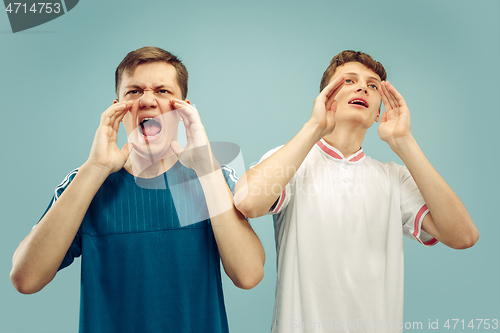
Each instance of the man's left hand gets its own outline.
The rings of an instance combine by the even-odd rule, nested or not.
[[[392,150],[397,150],[400,143],[403,143],[408,140],[412,140],[410,114],[409,110],[403,97],[389,82],[381,82],[380,93],[386,111],[382,114],[378,131],[380,138],[384,141],[388,143]]]
[[[180,117],[181,117],[185,127],[187,143],[185,148],[183,149],[177,141],[172,141],[171,146],[172,149],[180,161],[185,167],[193,169],[199,176],[207,174],[214,171],[219,168],[219,163],[214,159],[205,130],[198,112],[195,108],[185,101],[177,99],[173,99],[172,103]]]

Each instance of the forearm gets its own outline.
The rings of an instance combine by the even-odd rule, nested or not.
[[[433,223],[427,226],[430,232],[435,237],[446,245],[455,248],[462,248],[472,246],[478,238],[478,232],[469,215],[466,209],[458,197],[450,187],[433,167],[422,152],[414,138],[412,136],[401,142],[398,142],[398,147],[393,148],[398,155],[405,164],[410,172],[418,187],[431,214]],[[424,230],[426,226],[424,223]]]
[[[226,183],[220,168],[214,172],[205,175],[199,178],[205,195],[212,226],[224,269],[236,286],[244,289],[248,289],[252,288],[260,282],[264,275],[263,267],[265,260],[265,256],[262,244],[244,216],[234,207],[233,196]]]
[[[315,126],[308,122],[302,128],[297,135],[293,138],[285,145],[272,155],[246,172],[236,185],[235,194],[236,207],[246,216],[252,218],[258,217],[266,214],[277,199],[298,169],[315,143],[321,139],[319,132]]]
[[[21,293],[33,293],[40,290],[53,279],[78,230],[92,199],[106,177],[99,171],[84,164],[80,169],[71,183],[27,237],[22,241],[13,256],[13,266],[10,276],[13,284]]]

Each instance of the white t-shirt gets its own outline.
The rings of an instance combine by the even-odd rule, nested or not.
[[[367,157],[361,149],[347,159],[336,149],[321,139],[311,150],[284,190],[270,213],[274,215],[277,256],[277,276],[276,297],[272,328],[273,333],[306,331],[359,332],[401,332],[403,323],[403,287],[404,277],[403,234],[427,246],[436,244],[437,240],[421,229],[422,220],[429,211],[414,181],[406,167],[393,163],[382,163]],[[265,154],[261,161],[272,155],[279,147]]]

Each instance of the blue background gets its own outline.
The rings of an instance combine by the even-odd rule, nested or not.
[[[128,51],[147,45],[160,46],[179,56],[190,71],[189,97],[198,107],[210,141],[229,141],[239,144],[247,168],[269,150],[290,140],[309,117],[322,74],[333,55],[345,49],[365,51],[383,63],[390,81],[404,96],[412,113],[412,130],[426,156],[463,201],[482,236],[473,248],[463,251],[453,250],[441,244],[428,249],[413,241],[405,240],[405,322],[422,322],[425,329],[430,321],[438,320],[441,327],[446,319],[465,319],[466,326],[470,319],[500,319],[500,225],[495,209],[499,207],[498,146],[500,71],[500,4],[499,0],[463,1],[287,1],[136,1],[83,0],[70,12],[41,26],[13,35],[5,12],[0,14],[0,87],[2,123],[1,196],[2,230],[0,237],[0,332],[77,332],[79,304],[79,260],[63,271],[41,292],[28,296],[17,293],[9,281],[12,254],[45,210],[55,187],[69,171],[85,162],[102,112],[111,105],[114,98],[114,70]],[[276,273],[274,238],[271,216],[252,220],[253,226],[263,243],[267,257],[264,280],[251,291],[238,290],[225,276],[223,286],[231,332],[269,332],[273,309]],[[398,160],[397,156],[378,138],[375,125],[367,134],[363,147],[367,154],[381,161]],[[123,128],[119,144],[126,143]]]

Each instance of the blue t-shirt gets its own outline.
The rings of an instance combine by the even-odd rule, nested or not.
[[[220,268],[220,258],[210,221],[202,187],[194,171],[183,166],[178,162],[164,174],[151,179],[136,178],[123,169],[110,175],[96,194],[86,214],[79,230],[59,269],[69,266],[75,257],[82,256],[81,266],[80,332],[229,332],[223,298]],[[233,169],[223,166],[223,173],[232,192],[237,179]],[[58,187],[49,208],[69,184],[76,174],[76,169]]]

